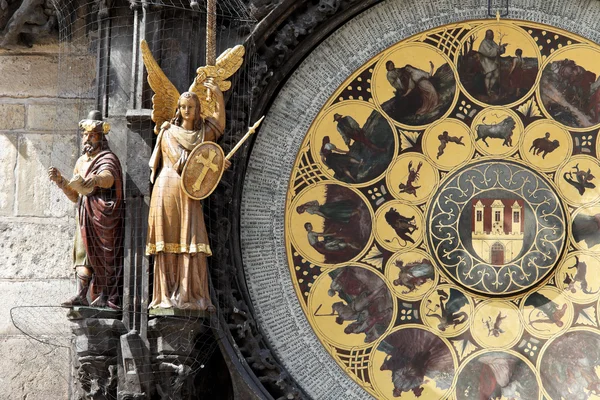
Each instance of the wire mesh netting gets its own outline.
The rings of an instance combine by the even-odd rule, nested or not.
[[[197,76],[197,68],[206,65],[207,4],[184,1],[89,1],[62,1],[54,3],[59,28],[58,55],[59,86],[57,91],[56,130],[61,139],[53,142],[49,164],[53,198],[58,203],[71,204],[74,211],[68,219],[74,236],[73,252],[65,253],[59,262],[72,263],[73,267],[52,283],[52,297],[21,298],[10,311],[13,325],[31,340],[32,349],[45,356],[61,379],[72,382],[68,368],[74,355],[79,355],[79,374],[94,380],[91,366],[99,361],[84,358],[103,351],[116,358],[115,337],[132,330],[141,336],[141,342],[129,341],[130,353],[149,352],[148,347],[159,349],[142,366],[136,358],[138,371],[149,370],[168,375],[172,390],[190,391],[186,378],[207,366],[218,345],[210,332],[218,328],[219,307],[212,313],[211,297],[220,287],[213,287],[208,275],[220,266],[212,265],[209,256],[228,239],[215,233],[222,225],[222,219],[211,212],[211,197],[203,201],[189,199],[180,188],[181,174],[192,149],[202,141],[217,140],[227,154],[254,121],[250,121],[252,81],[248,72],[256,68],[256,59],[252,42],[246,42],[244,62],[233,76],[224,78],[232,85],[216,83],[224,92],[225,110],[217,106],[213,115],[197,120],[199,97],[181,97],[164,120],[172,123],[157,136],[150,118],[155,92],[154,113],[159,114],[163,93],[150,88],[139,43],[145,39],[156,62],[177,93],[185,93]],[[216,55],[244,41],[256,23],[241,0],[219,0],[216,4]],[[156,343],[158,334],[162,342],[187,346],[187,350],[169,352]],[[107,323],[92,325],[81,322],[90,319],[122,321],[123,326]],[[161,327],[153,320],[165,317],[177,330]],[[219,204],[222,216],[230,210],[226,204]],[[154,150],[155,163],[153,171],[148,163]],[[82,332],[89,339],[82,341],[73,333]],[[219,94],[213,90],[212,102],[218,102]],[[103,385],[114,390],[116,382]],[[171,121],[178,109],[180,119]],[[154,176],[153,185],[148,181],[152,172]]]

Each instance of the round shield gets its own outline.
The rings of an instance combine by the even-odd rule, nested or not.
[[[200,144],[194,148],[190,154],[182,172],[181,179],[181,187],[186,195],[195,200],[200,200],[206,198],[213,192],[220,180],[224,169],[224,153],[220,146],[213,142],[208,141]]]

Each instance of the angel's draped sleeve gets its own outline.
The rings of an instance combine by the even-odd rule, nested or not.
[[[170,127],[170,123],[166,122],[162,126],[157,138],[155,146],[153,152],[149,161],[149,165],[151,169],[151,175],[150,179],[151,183],[154,183],[157,174],[161,164],[161,145],[162,139],[164,135],[165,130]]]

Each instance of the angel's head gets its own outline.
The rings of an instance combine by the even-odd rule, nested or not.
[[[184,122],[188,121],[193,123],[193,129],[196,130],[201,129],[202,125],[201,107],[199,98],[194,92],[184,92],[179,98],[175,117],[173,118],[172,123],[178,126],[182,126]]]

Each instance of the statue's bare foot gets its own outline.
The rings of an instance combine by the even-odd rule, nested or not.
[[[107,307],[116,311],[120,311],[121,309],[117,304],[109,300],[106,303],[106,305]]]
[[[92,307],[103,308],[107,307],[107,303],[104,297],[104,296],[101,295],[92,302],[91,305]]]
[[[89,304],[86,298],[78,295],[76,295],[70,299],[62,303],[61,302],[61,307],[68,308],[72,308],[76,306],[89,306]]]

